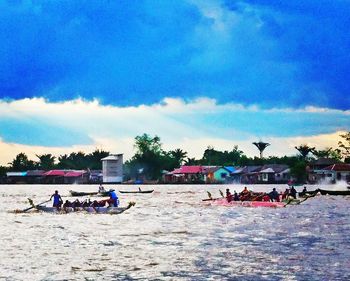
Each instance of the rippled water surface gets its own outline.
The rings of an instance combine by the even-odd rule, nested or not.
[[[136,201],[136,206],[119,215],[110,215],[78,213],[64,214],[54,214],[30,212],[23,214],[16,214],[10,211],[17,209],[24,209],[29,206],[25,198],[30,197],[37,203],[47,200],[56,188],[62,196],[68,196],[70,188],[79,191],[96,191],[98,186],[87,186],[79,185],[59,186],[1,185],[0,190],[0,234],[1,238],[0,257],[0,279],[5,280],[350,280],[350,196],[346,197],[317,196],[306,201],[300,205],[277,209],[209,206],[200,200],[207,197],[207,190],[215,196],[219,196],[219,189],[224,190],[226,186],[208,186],[200,185],[144,186],[143,189],[155,189],[153,194],[120,194],[122,206],[131,201]],[[136,190],[136,186],[113,186],[117,190]],[[271,186],[249,186],[254,190],[271,190]],[[231,190],[241,191],[242,186],[230,186]],[[278,186],[281,191],[286,186]]]

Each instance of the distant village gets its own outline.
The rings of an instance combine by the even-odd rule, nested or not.
[[[81,152],[61,155],[57,158],[51,154],[37,155],[39,161],[29,160],[27,156],[23,153],[18,154],[8,167],[0,166],[0,182],[6,184],[97,184],[101,183],[136,184],[287,184],[301,184],[334,183],[338,181],[350,182],[350,131],[340,136],[343,140],[339,142],[339,148],[329,148],[318,150],[305,144],[295,147],[299,154],[292,156],[274,157],[263,158],[263,151],[271,144],[261,141],[252,143],[259,149],[260,157],[249,158],[235,145],[231,151],[219,151],[209,146],[205,150],[201,159],[187,158],[187,152],[180,149],[166,151],[162,149],[162,145],[158,136],[152,137],[147,134],[135,137],[135,155],[124,163],[122,154],[114,154],[98,149],[88,154]]]
[[[102,159],[103,166],[102,170],[62,170],[56,169],[47,171],[41,170],[33,170],[18,172],[7,172],[6,176],[3,180],[3,183],[12,184],[93,184],[106,183],[145,184],[149,183],[156,184],[292,184],[296,182],[290,173],[290,166],[283,164],[271,164],[256,166],[213,166],[191,165],[184,165],[177,168],[172,171],[163,171],[162,179],[154,181],[148,180],[143,176],[142,171],[135,179],[124,180],[123,169],[122,154],[112,155]],[[323,183],[334,183],[337,181],[345,181],[350,182],[350,164],[342,163],[330,158],[321,158],[309,164],[307,168],[307,178],[306,182],[310,184]]]

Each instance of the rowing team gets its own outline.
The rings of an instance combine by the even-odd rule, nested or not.
[[[296,195],[297,193],[294,187],[292,186],[290,190],[288,189],[282,194],[278,193],[274,187],[271,192],[267,193],[252,193],[254,192],[248,190],[245,186],[243,190],[239,195],[235,190],[233,195],[230,191],[231,190],[227,189],[226,190],[226,198],[228,202],[235,201],[251,201],[280,202],[281,200],[288,199],[288,197],[292,197],[292,198],[296,199]],[[305,190],[306,193],[305,187],[304,189]]]
[[[109,194],[109,199],[97,201],[97,200],[92,201],[89,199],[87,199],[83,201],[82,202],[77,199],[75,201],[71,202],[67,199],[63,204],[63,201],[60,195],[56,189],[55,194],[51,195],[50,200],[53,199],[53,207],[56,207],[57,209],[70,207],[76,208],[81,207],[104,207],[107,203],[109,208],[110,207],[118,207],[119,205],[119,199],[115,191],[110,189]]]

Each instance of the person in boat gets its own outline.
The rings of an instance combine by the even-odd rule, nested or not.
[[[279,194],[276,190],[276,188],[272,188],[274,189],[268,194],[270,198],[270,199],[272,202],[276,201],[274,202],[278,202],[280,201],[279,198]]]
[[[57,190],[56,190],[54,194],[51,195],[50,200],[53,198],[53,207],[57,207],[55,208],[60,209],[61,205],[62,207],[63,201]]]
[[[99,186],[99,191],[97,192],[102,193],[106,192],[106,191],[102,185],[101,183]]]
[[[63,205],[64,206],[62,206],[64,211],[67,212],[67,208],[73,207],[73,203],[68,200],[66,200]]]
[[[109,195],[110,199],[107,201],[109,205],[109,207],[118,207],[119,203],[119,199],[116,193],[113,189],[110,189],[109,191]]]
[[[283,194],[282,197],[282,199],[288,199],[289,195],[290,195],[290,191],[289,188],[286,188],[286,189]]]
[[[229,202],[233,201],[233,195],[231,194],[229,189],[226,189],[226,196],[227,202]]]
[[[268,194],[264,194],[263,198],[262,196],[262,201],[266,202],[270,202],[270,196]]]
[[[75,209],[83,206],[82,202],[81,202],[77,199],[72,203],[72,207]]]
[[[246,188],[248,187],[244,187],[243,191],[240,194],[240,200],[243,201],[248,201],[251,197],[251,192]]]
[[[99,201],[95,200],[89,205],[94,208],[100,207],[104,207],[106,203],[106,201],[109,201],[107,200],[103,200]]]
[[[63,205],[64,210],[65,209],[69,207],[72,207],[72,203],[68,200],[67,199]]]
[[[239,201],[240,199],[238,194],[235,190],[234,192],[234,201]]]
[[[91,206],[92,203],[90,199],[89,198],[85,200],[82,202],[82,207],[86,208],[87,207]]]
[[[289,195],[295,199],[296,199],[297,192],[295,188],[294,187],[293,185],[290,190],[290,194]]]

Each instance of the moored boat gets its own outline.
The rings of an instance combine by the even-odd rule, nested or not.
[[[69,193],[70,191],[71,196],[75,197],[84,196],[94,196],[92,195],[101,196],[109,196],[109,192],[108,191],[102,192],[82,192],[70,190]]]
[[[146,194],[149,193],[153,193],[154,190],[145,190],[129,191],[125,191],[119,190],[119,193],[127,194],[128,193],[133,193],[131,194],[138,193]]]
[[[319,192],[323,195],[338,195],[343,196],[350,195],[350,190],[330,190],[318,189]]]

